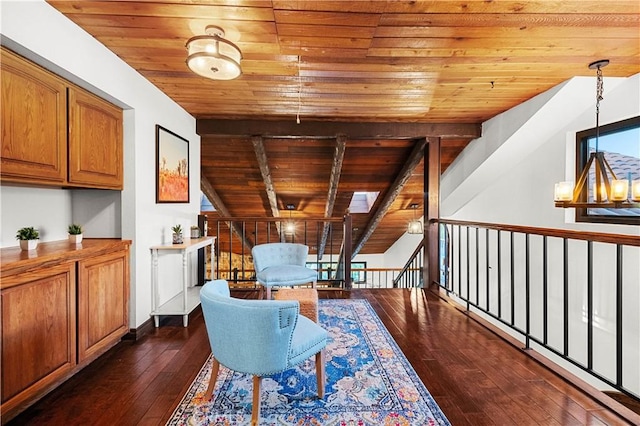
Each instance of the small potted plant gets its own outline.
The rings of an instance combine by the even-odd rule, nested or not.
[[[191,226],[190,231],[190,238],[194,239],[199,238],[200,238],[200,230],[198,226]]]
[[[37,247],[39,239],[39,231],[33,227],[25,227],[18,230],[16,235],[16,239],[19,240],[21,250],[35,250]]]
[[[173,244],[182,244],[183,242],[182,226],[179,224],[172,227],[173,234],[172,238]]]
[[[69,241],[73,244],[80,244],[83,238],[83,233],[82,226],[78,224],[72,224],[68,226]]]

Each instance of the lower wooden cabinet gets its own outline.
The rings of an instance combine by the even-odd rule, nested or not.
[[[89,259],[78,261],[78,361],[90,360],[102,353],[120,339],[129,329],[128,325],[129,271],[129,259],[128,252],[119,252]]]
[[[78,246],[66,242],[40,243],[36,254],[23,252],[16,248],[2,249],[0,260],[2,266],[0,286],[1,318],[1,388],[2,392],[1,419],[4,424],[120,341],[128,331],[130,269],[129,264],[129,241],[84,239]]]
[[[55,382],[68,376],[76,365],[76,294],[75,263],[68,263],[48,269],[41,273],[22,274],[3,280],[1,293],[2,317],[2,414],[14,410],[29,401],[32,396],[48,388]]]

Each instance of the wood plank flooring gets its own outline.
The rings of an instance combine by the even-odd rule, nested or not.
[[[614,409],[607,408],[561,378],[518,349],[504,341],[432,293],[419,290],[377,289],[376,290],[320,291],[320,298],[363,298],[369,301],[441,408],[453,425],[619,425],[632,424],[619,417]],[[209,354],[209,346],[201,313],[198,309],[192,316],[187,328],[182,328],[181,317],[169,317],[163,320],[159,328],[135,342],[125,340],[8,424],[15,425],[164,425]],[[244,292],[236,297],[255,297],[254,292]]]

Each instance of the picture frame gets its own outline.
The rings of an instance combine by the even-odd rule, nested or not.
[[[189,168],[189,144],[188,140],[165,128],[156,124],[156,203],[189,203],[190,199],[189,177],[190,173]]]

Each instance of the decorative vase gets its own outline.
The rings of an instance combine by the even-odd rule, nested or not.
[[[79,244],[81,243],[83,238],[83,234],[70,234],[69,237],[69,242],[73,244]]]
[[[172,238],[173,244],[182,244],[183,242],[183,234],[181,233],[173,233]]]
[[[23,251],[27,251],[34,250],[36,249],[39,241],[40,240],[36,239],[34,240],[20,240],[20,247]]]
[[[195,239],[200,238],[200,232],[199,228],[191,228],[190,233],[190,238]]]

